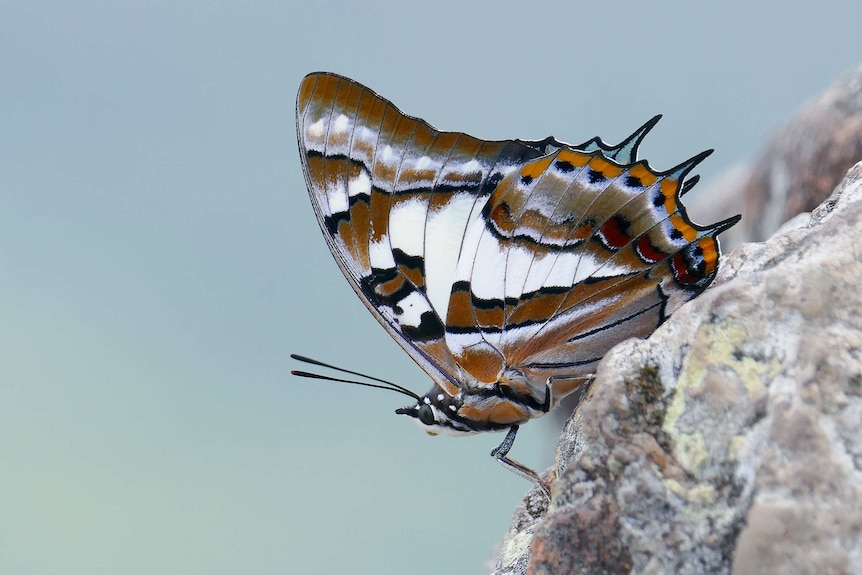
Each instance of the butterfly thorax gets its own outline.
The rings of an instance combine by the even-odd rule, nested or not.
[[[534,388],[518,370],[506,370],[499,381],[490,385],[474,386],[463,386],[457,394],[452,396],[436,385],[414,405],[396,410],[397,414],[409,415],[428,434],[464,435],[490,431],[501,431],[547,413],[551,406],[551,390],[546,385],[544,395],[540,400],[531,392]]]

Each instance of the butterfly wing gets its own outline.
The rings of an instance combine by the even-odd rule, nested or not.
[[[445,318],[461,241],[469,218],[480,212],[491,191],[504,174],[541,155],[540,146],[514,141],[486,142],[464,134],[438,131],[420,119],[406,116],[391,103],[360,84],[334,74],[314,73],[303,79],[297,99],[297,129],[301,158],[311,201],[330,250],[350,284],[385,329],[441,387],[454,396],[463,380],[460,367],[445,344]]]
[[[531,395],[539,405],[551,380],[555,401],[572,391],[611,346],[629,337],[649,335],[674,309],[707,287],[716,273],[719,251],[716,235],[736,222],[736,218],[704,228],[690,222],[678,198],[695,180],[684,181],[687,174],[707,154],[702,154],[666,172],[657,172],[636,158],[638,144],[659,118],[654,118],[616,147],[595,139],[573,147],[550,138],[540,141],[483,141],[465,134],[438,131],[420,119],[410,117],[364,86],[334,74],[314,73],[302,80],[297,103],[298,140],[310,198],[328,245],[349,282],[375,317],[442,389],[453,396],[466,387],[513,385],[521,396]]]

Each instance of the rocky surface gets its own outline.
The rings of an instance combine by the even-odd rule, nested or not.
[[[559,442],[550,503],[533,489],[516,512],[494,572],[499,574],[656,573],[862,573],[862,239],[862,163],[855,165],[833,195],[811,214],[785,227],[764,243],[742,245],[725,258],[721,274],[711,289],[679,310],[647,340],[631,340],[618,346],[601,362],[597,377]]]

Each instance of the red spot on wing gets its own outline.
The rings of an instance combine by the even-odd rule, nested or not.
[[[676,253],[671,261],[674,276],[680,283],[687,284],[694,284],[702,278],[698,275],[694,275],[691,273],[685,258],[681,253]]]
[[[613,216],[604,223],[600,229],[600,234],[605,245],[612,249],[619,249],[625,246],[631,241],[631,237],[626,233],[627,223],[618,216]]]
[[[649,263],[657,262],[663,260],[667,255],[654,247],[650,241],[648,235],[642,235],[637,242],[637,250],[642,259]]]

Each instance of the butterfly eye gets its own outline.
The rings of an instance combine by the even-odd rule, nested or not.
[[[432,408],[427,404],[421,406],[418,412],[418,417],[421,423],[425,425],[433,425],[435,422],[435,420]]]

